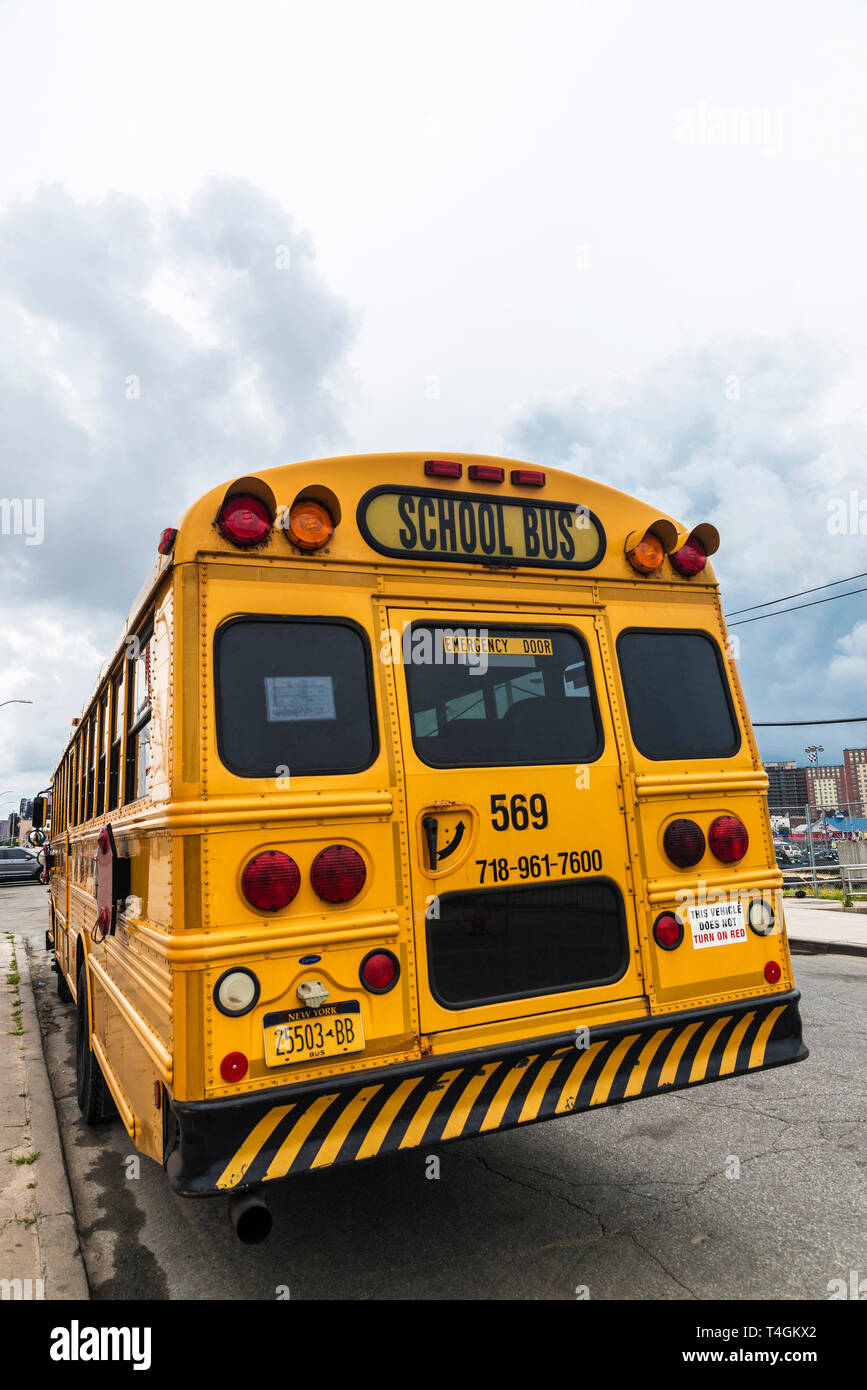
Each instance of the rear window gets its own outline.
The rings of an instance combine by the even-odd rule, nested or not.
[[[617,648],[633,742],[641,753],[651,760],[694,759],[732,756],[740,746],[740,734],[735,717],[727,678],[718,644],[704,632],[636,629],[621,633]]]
[[[609,881],[600,880],[568,883],[549,887],[518,887],[482,892],[478,890],[441,895],[438,918],[428,922],[428,957],[432,994],[444,1007],[456,1009],[513,998],[533,996],[613,982],[624,974],[628,963],[628,945],[621,894]]]
[[[369,647],[363,632],[349,621],[306,620],[301,618],[240,618],[224,624],[215,635],[215,663],[218,745],[221,759],[230,770],[244,777],[269,777],[353,773],[369,766],[378,752]]]
[[[600,756],[601,736],[589,654],[581,636],[572,630],[530,627],[450,627],[414,623],[404,656],[415,751],[423,762],[436,767],[494,766],[555,763],[586,763]]]

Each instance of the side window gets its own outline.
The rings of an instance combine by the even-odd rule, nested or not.
[[[138,654],[130,659],[129,702],[125,777],[126,781],[125,798],[127,802],[137,800],[147,794],[150,756],[151,678],[150,664],[152,628],[140,636]]]
[[[125,706],[125,668],[123,664],[113,677],[110,719],[109,746],[109,768],[107,810],[115,810],[120,803],[119,775]]]
[[[109,712],[108,703],[108,691],[104,691],[101,697],[99,707],[98,759],[97,776],[97,791],[95,813],[100,816],[106,809],[105,798],[108,737],[109,732],[108,717]]]
[[[95,709],[88,722],[87,735],[87,792],[86,819],[91,819],[95,812],[95,805],[94,807],[97,752],[97,713]]]

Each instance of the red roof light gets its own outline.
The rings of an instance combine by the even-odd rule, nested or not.
[[[237,494],[227,499],[223,505],[218,516],[218,525],[224,536],[234,544],[241,547],[257,545],[266,539],[272,527],[273,519],[267,505],[258,498],[250,495]]]
[[[680,548],[668,556],[675,571],[684,577],[690,578],[703,571],[707,563],[707,552],[703,544],[698,538],[691,536]]]
[[[167,555],[173,549],[177,534],[177,530],[173,528],[167,528],[162,531],[158,544],[158,553],[161,555]]]
[[[546,476],[543,471],[524,469],[513,469],[510,474],[512,485],[531,487],[544,487],[546,482]]]
[[[468,466],[468,476],[470,480],[497,483],[502,483],[505,479],[505,469],[497,466],[473,464]]]
[[[440,460],[427,460],[424,465],[424,471],[427,476],[458,478],[462,477],[462,463]]]

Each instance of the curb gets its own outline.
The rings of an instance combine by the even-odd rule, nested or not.
[[[815,955],[820,954],[827,954],[844,955],[858,957],[867,957],[867,945],[858,943],[828,942],[806,939],[797,939],[789,937],[788,942],[790,950],[794,953]]]
[[[33,1148],[40,1151],[37,1192],[38,1210],[36,1229],[46,1300],[88,1300],[90,1295],[79,1239],[72,1198],[42,1042],[41,1030],[36,1010],[27,939],[16,932],[14,936],[21,986],[23,1045],[30,1130]]]

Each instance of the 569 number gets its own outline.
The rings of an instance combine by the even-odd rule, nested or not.
[[[528,798],[521,794],[515,794],[508,800],[506,794],[491,795],[492,826],[497,831],[505,831],[511,827],[515,830],[526,830],[531,824],[534,829],[544,829],[548,824],[548,814],[545,796],[537,793]]]

